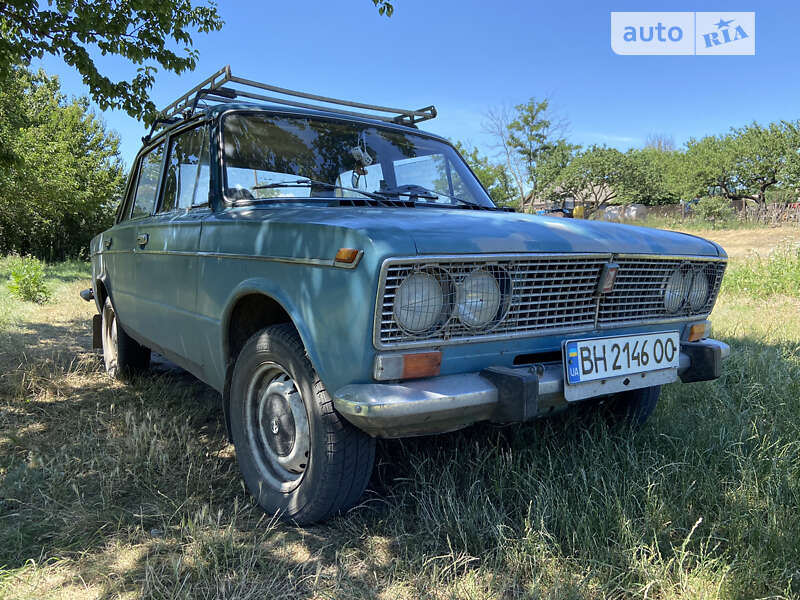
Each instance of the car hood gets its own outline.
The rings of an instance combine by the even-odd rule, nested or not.
[[[410,233],[420,254],[431,254],[451,252],[478,253],[525,252],[596,252],[674,254],[718,256],[717,245],[696,236],[650,228],[595,221],[498,212],[464,211],[453,215],[454,210],[449,210],[447,217],[431,218],[426,214],[415,220]]]
[[[376,244],[397,243],[402,239],[411,240],[418,254],[460,254],[538,252],[613,253],[631,253],[706,256],[725,256],[724,252],[717,244],[696,236],[651,228],[587,220],[537,216],[509,212],[421,207],[415,208],[298,207],[281,209],[280,213],[250,209],[240,213],[240,217],[260,219],[257,215],[271,213],[273,223],[278,226],[292,223],[306,227],[323,226],[347,229],[364,234]]]

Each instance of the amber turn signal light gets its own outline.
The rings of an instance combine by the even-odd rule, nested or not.
[[[407,354],[403,356],[403,378],[418,378],[434,376],[439,374],[442,361],[441,352],[427,352],[423,353],[417,353]]]
[[[349,264],[353,264],[357,259],[359,255],[359,250],[351,248],[340,248],[337,252],[335,256],[335,262],[338,263]]]
[[[376,355],[373,374],[375,379],[379,381],[411,379],[435,376],[439,374],[442,360],[441,352],[436,351],[420,352],[381,354]]]
[[[689,332],[688,341],[693,342],[706,338],[710,336],[710,324],[707,320],[706,322],[698,323],[691,325]]]

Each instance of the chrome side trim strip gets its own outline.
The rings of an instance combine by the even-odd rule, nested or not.
[[[363,255],[363,250],[359,252],[353,263],[347,263],[339,262],[334,259],[286,257],[231,253],[209,252],[200,251],[146,250],[133,249],[131,250],[103,250],[96,252],[92,256],[117,253],[128,253],[158,255],[166,255],[211,258],[233,259],[240,260],[254,260],[266,262],[276,262],[290,264],[302,264],[314,266],[321,266],[345,269],[353,269],[357,267]]]

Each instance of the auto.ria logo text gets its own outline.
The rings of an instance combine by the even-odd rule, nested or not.
[[[614,52],[621,55],[755,55],[755,12],[611,12],[611,45]]]

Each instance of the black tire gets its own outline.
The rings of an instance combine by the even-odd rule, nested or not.
[[[128,336],[121,324],[119,323],[110,298],[106,298],[103,308],[102,317],[102,336],[103,354],[106,371],[111,378],[120,379],[143,372],[149,367],[151,355],[150,349],[143,346]]]
[[[635,428],[643,426],[655,410],[661,391],[661,386],[653,386],[619,393],[611,396],[602,402],[606,414],[610,417],[610,421],[615,424],[631,426]]]
[[[308,524],[324,520],[355,505],[363,493],[372,471],[375,454],[375,441],[335,413],[332,400],[310,363],[299,335],[290,323],[267,327],[249,339],[236,359],[230,390],[230,418],[231,432],[241,473],[249,490],[266,513],[301,524]]]

